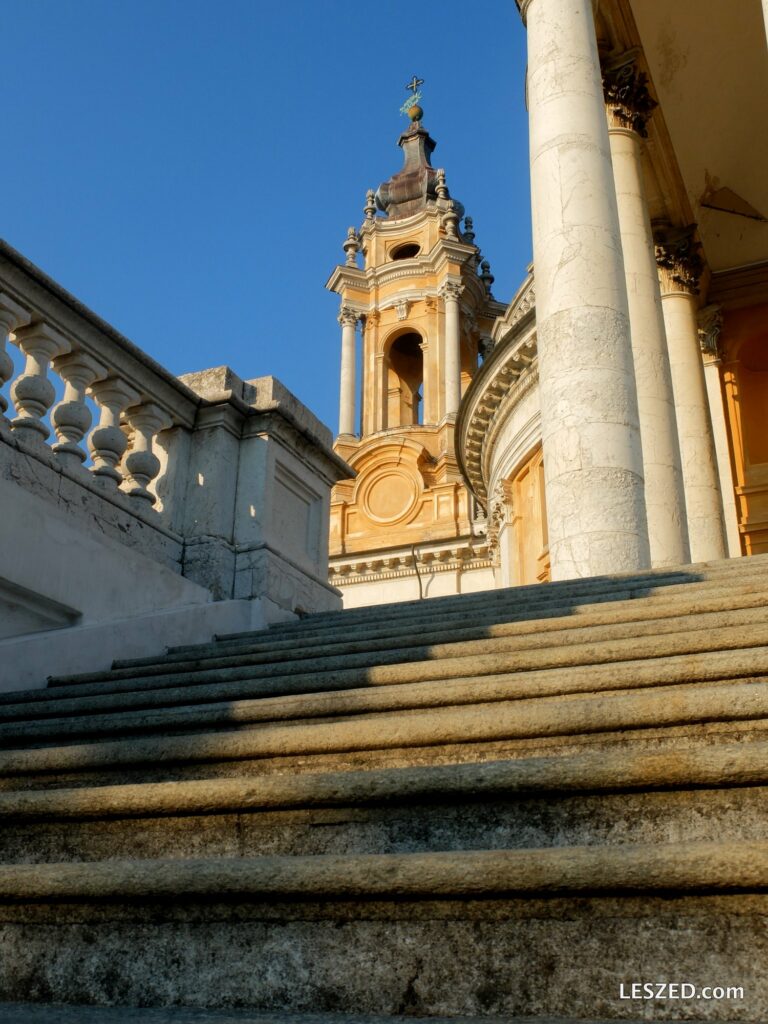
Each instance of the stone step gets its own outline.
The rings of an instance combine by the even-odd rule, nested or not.
[[[556,1012],[567,1001],[570,1013],[584,1019],[598,1003],[618,1016],[623,1009],[617,979],[669,979],[669,973],[694,984],[732,984],[734,957],[747,999],[748,1019],[758,1020],[764,988],[765,913],[768,906],[768,843],[705,842],[364,856],[273,857],[135,861],[3,866],[0,870],[0,917],[19,954],[0,966],[0,989],[5,999],[33,995],[117,1003],[279,1006],[290,1011],[313,1009],[394,1014],[408,1008],[434,1016],[457,1013],[517,1015]],[[548,985],[532,988],[525,981],[545,977]],[[670,1018],[692,1004],[675,1002]]]
[[[732,577],[725,586],[721,579],[707,579],[700,582],[587,594],[583,599],[564,602],[545,602],[477,610],[470,616],[460,610],[439,616],[425,615],[398,619],[382,615],[374,621],[361,623],[345,622],[322,626],[307,618],[286,637],[272,630],[231,634],[202,645],[188,645],[172,648],[162,656],[141,660],[139,664],[153,664],[169,659],[203,656],[209,651],[218,652],[256,646],[265,649],[277,650],[324,643],[341,636],[350,639],[377,637],[396,637],[447,627],[456,628],[468,623],[484,624],[522,622],[586,614],[603,609],[607,611],[619,603],[672,604],[712,596],[720,596],[722,606],[726,607],[737,595],[764,591],[767,582],[765,574],[755,572],[743,577]],[[50,683],[57,685],[77,677],[58,677]],[[132,667],[131,662],[120,662],[116,667]]]
[[[694,585],[701,582],[720,580],[725,587],[732,581],[752,575],[764,576],[768,567],[768,555],[756,555],[749,558],[730,559],[714,562],[598,577],[542,583],[460,595],[456,595],[320,613],[295,621],[277,623],[269,628],[272,634],[291,633],[312,626],[324,627],[342,623],[376,623],[381,617],[409,619],[414,613],[438,617],[452,611],[471,613],[484,605],[500,604],[523,607],[531,603],[559,602],[585,597],[592,593],[604,593],[613,590],[642,590],[670,585]],[[248,634],[228,634],[234,636]]]
[[[297,1014],[279,1011],[265,1013],[243,1009],[215,1010],[185,1007],[150,1008],[54,1004],[0,1003],[0,1024],[419,1024],[419,1020],[427,1024],[509,1024],[513,1019],[516,1024],[615,1024],[606,1020],[580,1020],[548,1017],[502,1017],[432,1016],[428,1018],[400,1015],[319,1013]],[[625,1024],[656,1024],[647,1017],[642,1022],[625,1020]],[[700,1024],[694,1020],[686,1024]]]
[[[159,706],[172,703],[174,699],[161,691],[220,682],[219,673],[225,669],[228,678],[252,680],[349,669],[422,661],[434,662],[444,658],[470,657],[476,654],[523,652],[597,643],[616,640],[718,630],[724,633],[733,627],[768,622],[764,593],[741,596],[738,607],[725,612],[718,610],[716,601],[685,604],[682,615],[670,615],[667,608],[649,608],[647,604],[620,608],[607,622],[601,622],[602,615],[574,623],[571,618],[557,619],[557,629],[517,631],[507,623],[495,628],[492,634],[469,642],[446,632],[422,637],[419,646],[406,645],[393,652],[388,646],[375,645],[373,651],[351,652],[333,647],[326,654],[319,648],[316,657],[285,660],[251,652],[196,662],[174,663],[165,673],[144,675],[116,673],[101,683],[85,683],[65,689],[16,691],[15,700],[0,704],[0,722],[73,714],[96,713],[118,707],[131,708]],[[185,696],[190,703],[196,702],[194,689]],[[211,700],[201,689],[197,701]],[[211,681],[209,673],[218,673]]]
[[[617,689],[610,664],[602,681],[607,693],[592,685],[590,692],[564,696],[524,696],[525,689],[512,699],[504,686],[517,680],[493,680],[495,700],[456,706],[427,706],[405,711],[396,699],[391,709],[371,713],[368,693],[352,696],[346,716],[282,721],[271,711],[273,720],[245,729],[224,728],[217,731],[207,724],[204,732],[175,735],[168,733],[39,747],[0,751],[0,789],[23,788],[36,775],[97,773],[101,771],[148,772],[151,778],[175,765],[196,766],[212,763],[300,759],[308,771],[316,756],[390,750],[407,757],[408,748],[435,748],[529,739],[578,738],[592,734],[629,733],[695,725],[702,729],[747,724],[756,729],[768,715],[768,676],[744,682],[739,677],[745,673],[744,652],[728,652],[729,659],[742,659],[740,665],[731,664],[737,678],[696,684],[660,685],[656,679],[640,690]],[[701,673],[717,673],[722,654],[703,659]],[[294,715],[305,714],[306,696],[298,701]],[[469,686],[463,700],[481,701]],[[685,658],[677,668],[682,676],[690,671]],[[552,683],[544,675],[542,691]],[[747,652],[746,665],[750,664],[754,652]]]
[[[0,902],[17,901],[28,904],[73,901],[200,898],[246,896],[259,900],[390,899],[486,898],[530,894],[553,896],[577,894],[679,892],[701,893],[768,892],[768,840],[599,845],[514,850],[505,849],[396,854],[164,859],[0,865]]]
[[[204,664],[210,667],[224,667],[239,658],[249,658],[252,664],[312,658],[327,654],[340,655],[389,650],[393,645],[401,648],[509,636],[549,634],[551,643],[562,639],[550,635],[564,631],[631,622],[646,622],[748,608],[765,608],[768,603],[768,582],[743,585],[725,600],[719,588],[714,592],[681,595],[677,600],[667,601],[660,598],[639,601],[629,600],[584,606],[576,613],[558,608],[548,609],[553,614],[542,617],[533,611],[513,620],[493,621],[464,620],[456,625],[441,623],[422,624],[417,628],[393,631],[391,627],[349,635],[348,631],[294,641],[213,643],[200,648],[144,660],[137,664],[115,663],[112,670],[81,679],[81,684],[149,676],[194,669]],[[77,685],[73,679],[67,685]]]
[[[258,781],[240,779],[102,787],[46,792],[25,791],[0,794],[0,863],[30,863],[124,859],[392,853],[717,840],[727,833],[730,840],[768,840],[768,742],[747,741],[740,744],[698,744],[677,760],[658,751],[588,753],[496,763],[272,777]]]
[[[430,658],[430,648],[424,649],[421,662],[404,660],[415,652],[410,649],[396,660],[365,661],[352,668],[344,667],[363,658],[342,659],[335,668],[327,668],[323,659],[312,673],[313,662],[287,663],[272,671],[270,666],[230,668],[169,676],[165,687],[156,688],[151,684],[165,677],[152,677],[141,691],[59,701],[46,707],[65,712],[61,717],[40,718],[40,702],[4,706],[0,736],[7,743],[23,739],[121,731],[200,728],[286,717],[340,713],[338,697],[323,704],[323,692],[430,682],[439,683],[441,692],[448,694],[447,681],[513,676],[502,697],[530,695],[522,678],[515,687],[514,675],[535,670],[565,670],[572,680],[575,668],[610,664],[615,671],[629,663],[632,675],[640,662],[649,661],[663,672],[663,659],[693,656],[688,679],[701,679],[702,653],[711,653],[710,665],[719,665],[718,677],[733,677],[734,671],[748,675],[767,671],[768,626],[761,608],[712,617],[722,622],[727,616],[746,619],[742,624],[666,634],[653,627],[646,645],[638,647],[638,633],[634,625],[622,639],[593,639],[554,647],[540,643],[515,647],[515,641],[502,638],[457,645],[461,650],[448,649],[440,657]],[[384,698],[386,702],[399,698],[405,708],[423,700],[417,693],[412,697],[405,689]],[[556,692],[573,692],[573,683],[549,678]],[[289,701],[281,705],[263,698],[307,695],[307,699]],[[368,702],[364,692],[351,699],[360,708]],[[724,652],[734,652],[733,665],[714,654]],[[590,677],[580,682],[579,689],[592,690],[594,683]],[[455,696],[443,701],[427,696],[428,704],[455,702]],[[310,694],[321,695],[319,706],[309,698]],[[640,685],[630,677],[620,685]],[[327,711],[308,710],[317,706],[328,707]]]
[[[357,1013],[293,1013],[280,1011],[264,1012],[240,1009],[214,1010],[177,1006],[158,1008],[54,1004],[0,1003],[0,1024],[420,1024],[534,1024],[615,1024],[615,1018],[585,1018],[541,1016],[486,1016],[444,1015],[427,1017]],[[662,1024],[662,1017],[644,1018],[622,1018],[625,1024]],[[687,1017],[685,1024],[707,1024],[702,1020],[693,1020]],[[721,1022],[721,1024],[736,1024],[735,1020]]]

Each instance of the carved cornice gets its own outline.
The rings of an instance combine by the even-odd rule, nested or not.
[[[648,76],[631,61],[617,62],[603,70],[603,90],[610,121],[613,127],[629,128],[645,139],[648,135],[647,124],[654,110],[659,105],[651,96],[648,89]]]
[[[696,225],[690,225],[683,228],[659,228],[654,232],[656,260],[659,268],[662,294],[673,292],[681,292],[693,295],[698,295],[700,280],[705,266],[699,242],[695,239]]]

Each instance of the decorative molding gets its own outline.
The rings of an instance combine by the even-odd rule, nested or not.
[[[406,320],[408,316],[410,305],[408,299],[403,298],[398,300],[395,304],[395,308],[398,321]]]
[[[648,138],[647,124],[658,103],[652,98],[648,89],[648,75],[640,70],[629,55],[625,55],[603,70],[603,89],[611,127],[626,128],[631,129],[643,138]]]
[[[682,292],[693,295],[698,295],[700,280],[705,266],[700,244],[694,237],[697,228],[695,224],[680,228],[665,227],[656,229],[654,233],[656,259],[660,272],[662,294],[673,292]]]

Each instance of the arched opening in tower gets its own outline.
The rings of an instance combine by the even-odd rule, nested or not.
[[[393,341],[388,352],[388,408],[387,427],[418,425],[423,423],[423,410],[422,395],[424,370],[423,366],[422,337],[413,331],[401,335]]]

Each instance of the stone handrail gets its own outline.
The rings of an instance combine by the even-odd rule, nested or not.
[[[60,464],[81,477],[87,472],[105,493],[121,491],[138,510],[146,511],[157,499],[150,488],[162,465],[153,449],[158,432],[174,426],[193,426],[200,397],[73,297],[7,244],[0,240],[0,433],[36,450],[47,448]],[[14,365],[6,349],[6,341],[16,345],[26,360],[22,371],[14,377]],[[56,390],[49,377],[52,372],[64,382],[64,397],[55,405]],[[86,397],[93,399],[100,413],[95,424]],[[9,397],[17,414],[8,420]],[[84,467],[90,453],[92,465]]]

